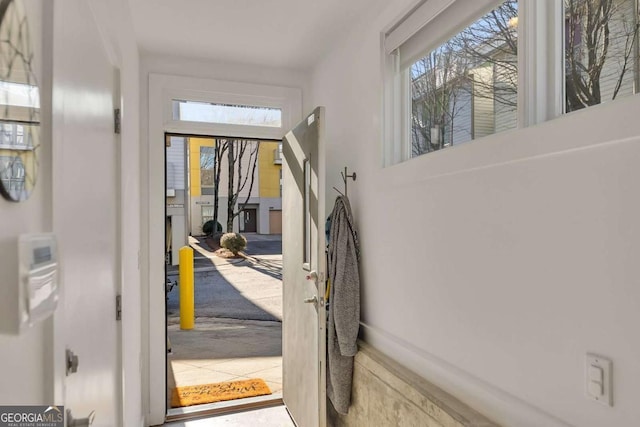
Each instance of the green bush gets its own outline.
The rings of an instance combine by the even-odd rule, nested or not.
[[[220,247],[227,249],[236,255],[242,250],[246,248],[247,242],[246,238],[240,234],[236,233],[226,233],[221,237],[220,242]]]
[[[220,232],[222,231],[222,227],[220,223],[216,221],[216,230],[214,230],[214,221],[212,220],[208,220],[203,224],[202,229],[203,233],[205,233],[205,235],[211,235],[215,232],[221,233]]]

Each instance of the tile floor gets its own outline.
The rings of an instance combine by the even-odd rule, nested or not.
[[[167,396],[169,406],[171,393],[173,387],[232,381],[253,378],[262,378],[267,383],[273,394],[282,393],[281,322],[252,321],[227,319],[197,318],[195,330],[181,331],[178,323],[169,323],[168,332],[173,352],[167,357],[168,367]]]
[[[163,425],[166,427],[251,427],[257,426],[264,427],[295,427],[295,425],[289,416],[285,406],[272,407],[216,416],[207,418],[170,423]]]

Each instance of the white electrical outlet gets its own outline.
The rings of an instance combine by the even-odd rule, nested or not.
[[[608,406],[613,406],[613,400],[612,361],[606,358],[593,354],[587,354],[585,362],[585,386],[586,396]]]

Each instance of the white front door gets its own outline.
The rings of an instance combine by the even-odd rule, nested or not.
[[[55,2],[54,26],[61,37],[54,44],[54,147],[53,160],[54,192],[53,196],[54,230],[59,239],[61,270],[60,284],[63,294],[61,304],[62,334],[55,338],[64,340],[64,347],[78,357],[77,372],[65,376],[63,396],[65,408],[71,410],[74,419],[84,419],[95,410],[94,426],[117,427],[122,425],[121,404],[121,374],[119,324],[116,319],[116,299],[120,281],[118,219],[119,212],[118,143],[114,133],[114,95],[116,88],[114,68],[108,58],[88,3],[83,0]]]
[[[283,143],[285,165],[283,175],[283,305],[283,395],[286,406],[298,427],[323,427],[326,422],[325,358],[325,314],[324,299],[325,255],[324,218],[325,214],[324,195],[324,172],[321,167],[320,154],[323,148],[324,126],[324,107],[318,107],[293,130],[286,134]]]

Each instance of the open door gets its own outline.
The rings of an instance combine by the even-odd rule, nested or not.
[[[283,143],[283,152],[285,163],[283,170],[283,266],[283,396],[285,404],[298,427],[323,427],[326,423],[325,352],[326,345],[325,330],[325,255],[324,218],[325,213],[324,194],[325,172],[321,169],[320,154],[323,147],[324,127],[324,107],[317,107],[307,118],[285,136]]]

